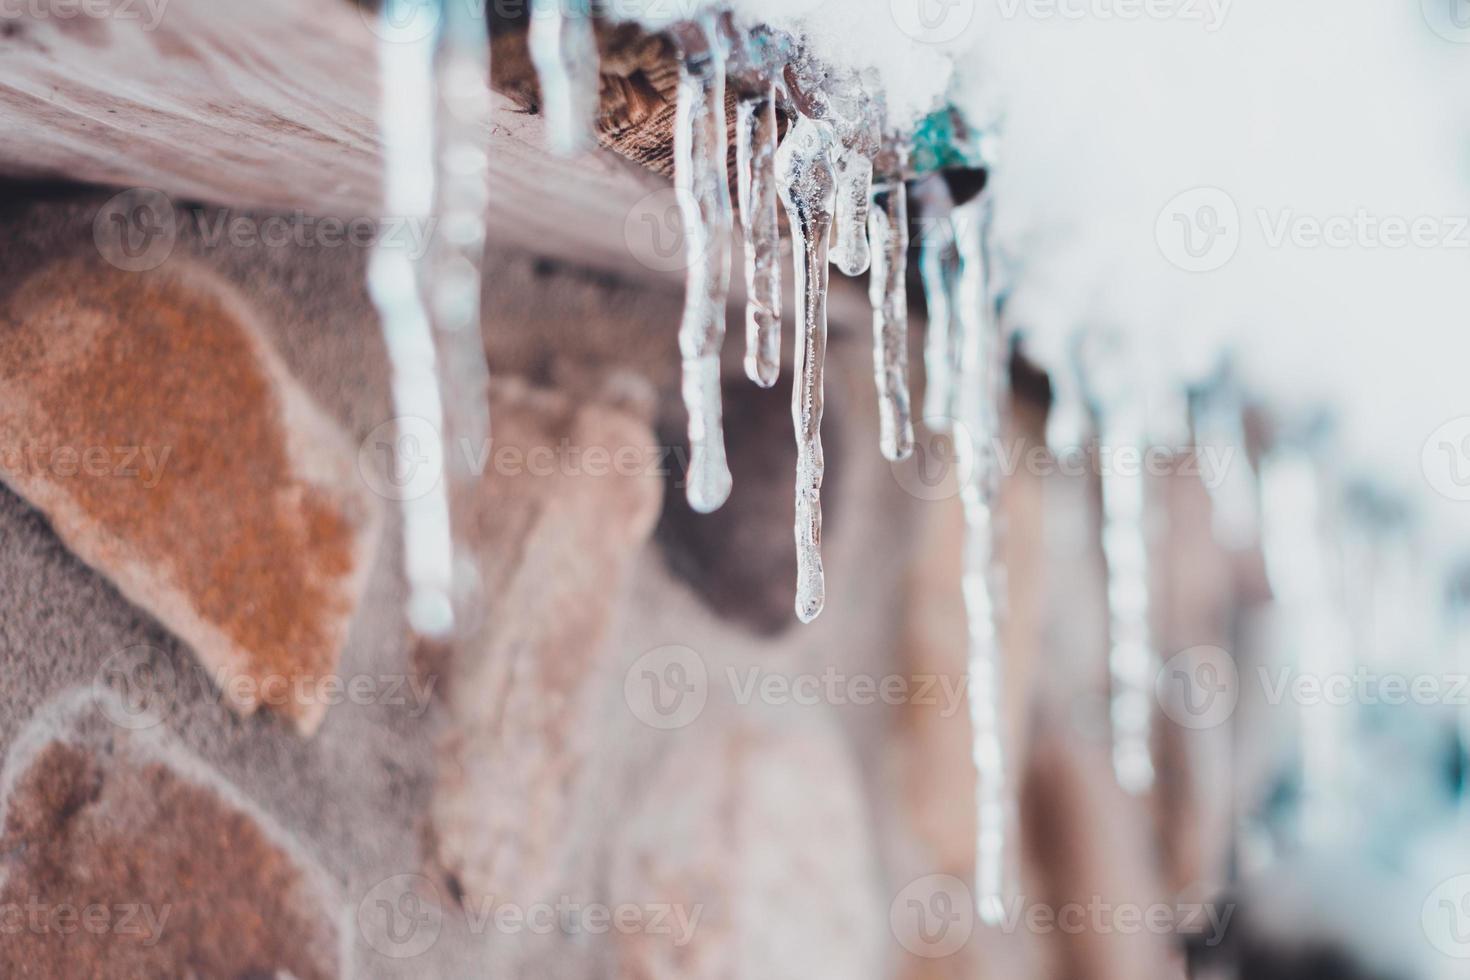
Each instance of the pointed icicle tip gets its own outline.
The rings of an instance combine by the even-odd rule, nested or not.
[[[730,254],[733,220],[726,170],[727,146],[724,51],[716,35],[713,19],[681,24],[676,34],[681,51],[674,134],[674,168],[683,225],[687,265],[685,304],[678,337],[683,366],[682,393],[687,412],[690,449],[686,494],[690,506],[699,513],[713,512],[729,498],[731,483],[723,437],[720,372],[730,274]]]
[[[831,158],[833,140],[831,126],[803,116],[796,121],[777,150],[776,168],[779,193],[786,210],[793,240],[796,306],[800,313],[795,342],[795,381],[792,394],[792,413],[798,453],[795,486],[794,534],[797,551],[797,589],[795,611],[801,622],[811,622],[822,610],[825,594],[824,573],[820,551],[822,522],[820,493],[824,475],[824,459],[820,433],[824,404],[823,374],[827,342],[828,253],[835,197],[835,180]]]

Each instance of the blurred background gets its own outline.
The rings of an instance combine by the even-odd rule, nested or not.
[[[210,3],[205,0],[0,0],[0,974],[18,977],[788,977],[1442,980],[1470,972],[1470,414],[1459,298],[1470,247],[1470,7],[1461,0],[797,0],[421,0]]]

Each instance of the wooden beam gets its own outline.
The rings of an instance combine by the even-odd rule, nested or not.
[[[252,0],[248,3],[169,0],[156,24],[120,13],[143,7],[117,0],[116,17],[23,16],[0,24],[0,177],[48,178],[157,189],[177,198],[231,206],[349,217],[381,213],[375,15],[343,0]],[[490,161],[490,235],[500,244],[630,278],[678,285],[678,263],[653,261],[629,243],[643,221],[668,219],[667,163],[673,70],[664,41],[624,29],[603,32],[605,111],[600,134],[608,149],[565,160],[547,153],[533,80],[527,78],[523,36],[511,35],[498,42],[493,122],[486,137]],[[862,291],[838,279],[831,306],[833,322],[859,326],[867,315]]]

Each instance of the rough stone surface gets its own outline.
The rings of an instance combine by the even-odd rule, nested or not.
[[[569,785],[578,778],[595,732],[589,722],[589,685],[632,559],[652,531],[662,487],[655,468],[657,441],[647,423],[619,408],[576,400],[559,391],[536,389],[518,381],[500,381],[491,399],[496,441],[485,487],[468,532],[485,557],[485,593],[491,600],[483,630],[448,656],[444,691],[448,725],[440,746],[439,772],[432,813],[439,859],[465,894],[511,896],[520,901],[539,901],[568,846]]]
[[[623,938],[618,975],[661,980],[689,977],[755,977],[797,980],[861,980],[885,976],[886,926],[874,847],[853,762],[838,737],[832,718],[818,714],[789,725],[744,718],[682,732],[647,789],[647,802],[626,821],[616,844],[611,893],[645,902],[679,904],[697,924],[688,943],[680,945],[667,935],[637,934]]]
[[[18,286],[0,311],[0,437],[0,478],[45,513],[69,548],[192,646],[232,705],[246,714],[265,703],[311,732],[326,708],[321,699],[292,697],[292,684],[314,684],[334,673],[376,544],[379,503],[356,477],[354,450],[344,433],[309,400],[267,345],[248,305],[227,283],[201,269],[175,262],[167,271],[125,272],[98,260],[57,262],[33,273]]]
[[[104,702],[101,714],[82,718],[103,729],[104,738],[86,740],[53,724],[74,710],[93,708],[85,689],[18,739],[5,761],[0,834],[0,973],[8,977],[233,977],[289,974],[303,980],[328,980],[342,971],[335,903],[327,894],[319,870],[305,866],[255,812],[236,803],[200,765],[157,737],[108,731],[104,717],[121,706]]]

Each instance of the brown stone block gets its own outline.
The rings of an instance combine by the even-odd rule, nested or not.
[[[310,401],[266,342],[248,304],[220,279],[201,269],[178,265],[132,274],[98,262],[64,261],[45,266],[18,286],[0,311],[0,479],[46,514],[58,535],[82,560],[108,576],[125,595],[190,644],[234,708],[250,714],[269,691],[334,674],[376,543],[380,506],[357,476],[355,449],[341,429]],[[319,725],[325,705],[272,702],[304,733]]]

